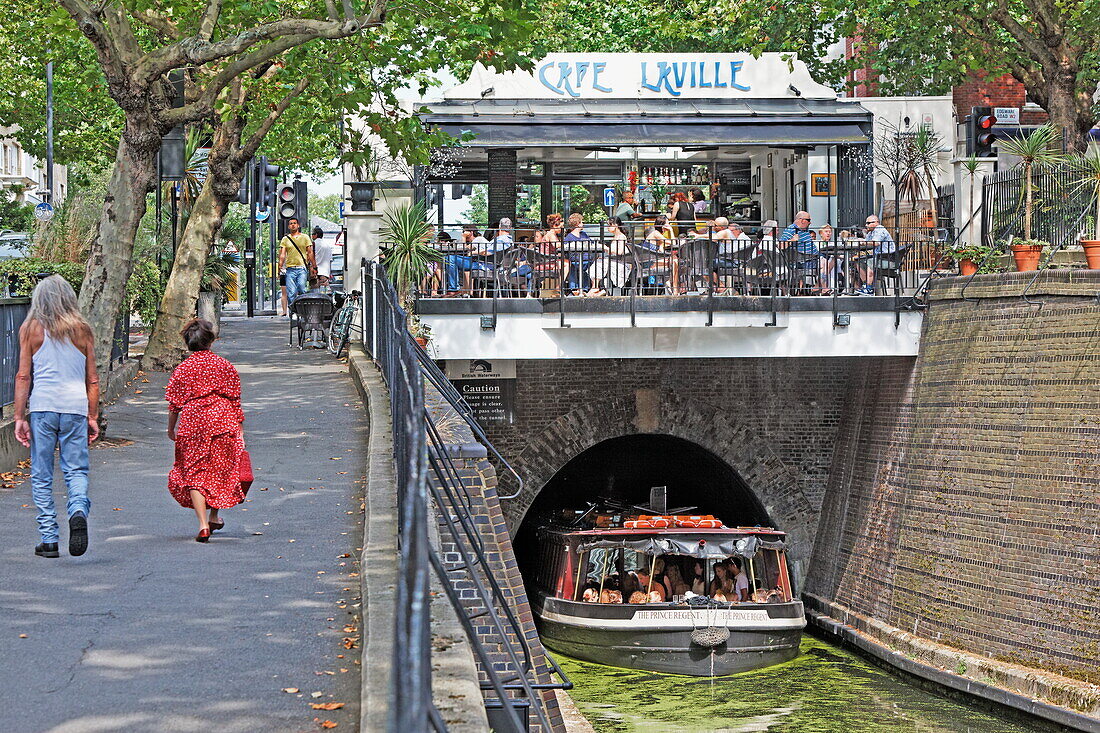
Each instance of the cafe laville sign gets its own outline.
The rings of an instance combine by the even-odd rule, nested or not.
[[[445,369],[447,376],[470,407],[480,424],[512,424],[515,419],[516,370],[514,360],[496,360],[475,359],[471,360],[447,360]]]
[[[531,71],[497,73],[476,64],[468,81],[444,94],[448,99],[643,99],[786,98],[835,99],[835,91],[813,81],[804,63],[789,54],[766,53],[758,57],[745,53],[687,54],[667,53],[554,53],[536,63]]]

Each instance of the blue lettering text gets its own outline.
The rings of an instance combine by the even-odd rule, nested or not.
[[[731,61],[730,66],[731,72],[730,87],[746,92],[751,90],[751,86],[744,85],[736,83],[736,76],[738,71],[742,69],[744,63],[740,61]]]
[[[599,80],[599,76],[606,68],[606,62],[595,62],[592,66],[593,70],[592,83],[592,88],[595,90],[606,93],[611,93],[612,89],[600,85]]]

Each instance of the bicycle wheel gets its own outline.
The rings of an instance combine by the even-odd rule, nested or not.
[[[328,350],[334,355],[338,357],[347,341],[350,321],[353,316],[353,310],[344,305],[333,318],[328,329],[327,342]]]

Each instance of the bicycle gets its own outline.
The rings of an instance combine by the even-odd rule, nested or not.
[[[362,328],[355,322],[358,315],[361,291],[354,290],[346,296],[331,320],[328,330],[327,341],[328,350],[338,358],[349,342],[351,333],[354,330],[362,334]]]

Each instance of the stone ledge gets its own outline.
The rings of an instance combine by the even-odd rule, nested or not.
[[[812,594],[802,593],[809,620],[816,627],[907,673],[939,685],[1072,728],[1100,733],[1100,687],[1051,673],[1009,664],[959,650],[915,636]]]
[[[1100,270],[1078,269],[1051,269],[1038,271],[1038,280],[1029,288],[1037,272],[1014,272],[977,275],[967,284],[970,278],[954,276],[935,279],[930,284],[928,295],[929,301],[942,301],[968,299],[1020,298],[1026,289],[1029,297],[1050,296],[1074,296],[1082,298],[1096,298],[1100,291]]]
[[[389,709],[392,702],[391,687],[392,646],[395,624],[395,585],[398,569],[396,479],[393,456],[390,402],[387,388],[372,360],[356,346],[349,351],[349,371],[366,407],[369,418],[368,480],[364,493],[365,508],[363,549],[360,566],[363,619],[361,715],[360,731],[389,730]],[[473,653],[460,622],[433,572],[431,582],[434,597],[431,606],[433,701],[449,728],[457,733],[479,733],[489,729],[477,676]],[[438,534],[434,532],[433,543],[438,551]]]

